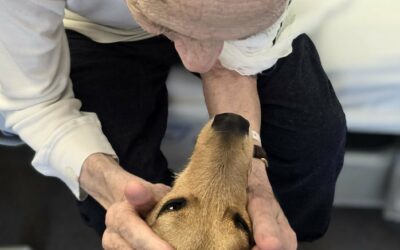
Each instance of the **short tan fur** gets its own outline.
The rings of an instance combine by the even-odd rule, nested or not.
[[[249,249],[252,243],[250,219],[246,209],[247,203],[247,179],[251,164],[253,149],[252,139],[248,135],[242,135],[221,131],[217,131],[211,126],[213,121],[209,121],[203,128],[198,137],[193,154],[186,168],[178,175],[171,192],[166,195],[156,206],[148,216],[147,221],[154,231],[162,238],[168,242],[175,248],[179,250],[206,249],[230,250]]]

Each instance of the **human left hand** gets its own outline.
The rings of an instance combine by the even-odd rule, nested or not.
[[[252,250],[290,250],[297,249],[297,240],[296,236],[273,193],[267,174],[264,163],[258,159],[253,159],[248,181],[248,211],[252,222],[254,239],[256,244]]]

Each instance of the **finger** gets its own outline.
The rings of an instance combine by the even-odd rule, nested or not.
[[[159,184],[154,184],[153,187],[154,199],[155,197],[156,202],[159,202],[167,193],[171,191],[171,187],[163,184],[161,184],[157,183]]]
[[[277,219],[277,213],[275,205],[274,207],[274,202],[268,200],[268,199],[261,197],[254,197],[248,201],[248,211],[251,218],[252,219],[253,229],[255,233],[262,232],[268,233],[274,236],[278,236],[280,231],[279,226]]]
[[[269,201],[264,198],[258,198],[249,203],[252,208],[249,207],[249,212],[253,222],[254,238],[257,244],[255,249],[266,250],[287,249],[289,250],[297,248],[297,240],[296,235],[290,226],[284,214],[279,205],[276,201]],[[256,210],[255,212],[251,212],[251,209]]]
[[[280,210],[278,217],[278,223],[280,224],[283,237],[285,238],[284,242],[287,244],[285,244],[286,248],[284,249],[291,249],[289,250],[296,249],[297,249],[297,236],[293,229],[291,227],[287,219],[282,210]]]
[[[113,205],[108,211],[106,217],[106,224],[107,228],[120,235],[129,245],[135,249],[172,249],[169,245],[155,234],[150,228],[140,217],[135,211],[131,209],[131,205],[127,202],[123,202]]]
[[[137,217],[133,217],[124,224],[124,229],[120,232],[125,239],[132,245],[139,249],[173,249],[169,245],[157,236],[143,220],[136,216]]]
[[[133,250],[133,248],[129,246],[129,244],[117,234],[109,230],[106,230],[103,235],[102,241],[102,245],[105,250]]]
[[[249,200],[248,208],[249,214],[252,220],[253,225],[253,229],[254,239],[258,248],[264,250],[273,250],[284,249],[284,244],[281,232],[281,228],[277,220],[277,208],[274,204],[275,202],[264,197],[256,196]]]
[[[285,238],[281,235],[281,231],[278,225],[268,219],[261,220],[261,218],[258,223],[253,227],[254,233],[254,239],[258,248],[261,250],[283,250],[285,245]]]
[[[286,249],[292,250],[296,250],[298,247],[297,237],[296,233],[292,230],[291,230],[287,233],[289,240],[287,241],[288,243],[288,248]]]
[[[283,227],[287,228],[291,228],[291,227],[284,213],[280,207],[279,208],[279,212],[278,210],[277,218],[278,224],[282,226]]]
[[[167,193],[171,191],[171,187],[163,184],[145,184],[138,182],[130,182],[125,188],[125,196],[128,201],[134,206],[136,210],[140,212],[140,213],[147,212],[153,208],[157,202],[159,202]]]
[[[138,211],[142,213],[142,212],[146,212],[153,208],[157,202],[154,196],[154,194],[150,188],[139,182],[131,182],[126,185],[124,193],[126,198],[131,205]]]

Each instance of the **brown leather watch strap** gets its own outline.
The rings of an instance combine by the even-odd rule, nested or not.
[[[264,162],[264,163],[266,167],[267,169],[268,167],[267,155],[265,151],[261,146],[255,145],[254,144],[253,154],[253,158],[259,159]]]

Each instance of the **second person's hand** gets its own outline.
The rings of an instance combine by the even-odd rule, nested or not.
[[[155,234],[143,219],[163,195],[164,195],[169,191],[169,187],[161,184],[156,184],[144,185],[138,182],[131,182],[126,186],[125,193],[126,200],[113,204],[107,211],[106,218],[106,230],[104,233],[102,242],[104,249],[108,250],[119,249],[133,249],[142,250],[140,249],[168,250],[173,248]]]

